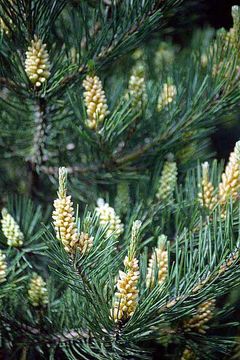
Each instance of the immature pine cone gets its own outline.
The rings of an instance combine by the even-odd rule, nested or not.
[[[50,68],[49,58],[48,53],[46,49],[46,44],[43,44],[41,40],[34,36],[34,40],[31,41],[31,46],[28,47],[28,51],[26,52],[25,69],[30,81],[38,88],[49,78],[50,74],[49,68]]]
[[[98,207],[96,207],[96,212],[99,217],[99,221],[100,225],[104,226],[104,227],[108,225],[106,236],[108,237],[112,235],[119,237],[123,231],[124,227],[119,216],[116,215],[114,208],[110,207],[108,203],[105,203],[102,199],[98,199]]]
[[[65,251],[72,254],[76,252],[77,248],[81,254],[85,254],[90,251],[93,245],[93,237],[88,234],[84,232],[78,233],[75,221],[74,213],[73,204],[71,200],[71,196],[67,196],[66,184],[67,182],[67,172],[65,167],[59,169],[59,185],[58,198],[54,202],[54,207],[55,209],[52,216],[54,221],[54,225],[56,233],[57,239],[63,243]]]
[[[65,168],[59,168],[59,185],[58,198],[54,202],[54,207],[55,209],[52,216],[54,221],[54,225],[56,233],[57,238],[63,243],[64,249],[68,252],[73,252],[78,242],[78,235],[76,226],[75,221],[74,213],[73,204],[71,200],[71,196],[67,196],[66,184],[67,178],[67,173]]]
[[[84,96],[85,104],[87,108],[87,116],[88,114],[87,126],[92,129],[96,130],[99,124],[103,122],[105,118],[109,113],[105,93],[103,89],[101,81],[97,76],[92,77],[88,75],[83,82],[83,86],[85,89]]]
[[[206,208],[207,209],[212,210],[216,204],[217,202],[217,198],[218,197],[214,196],[214,188],[212,184],[209,179],[209,166],[208,162],[206,162],[202,164],[202,190],[198,195],[201,206]]]
[[[2,221],[1,219],[2,229],[3,233],[7,239],[7,243],[9,246],[18,247],[22,245],[23,243],[24,236],[20,229],[19,225],[16,222],[12,216],[8,213],[7,209],[4,208],[2,211]]]
[[[184,322],[184,327],[185,331],[192,331],[197,332],[203,334],[205,334],[207,329],[208,329],[208,325],[206,325],[212,318],[213,317],[213,313],[215,306],[215,301],[216,300],[212,299],[206,301],[199,305],[197,310],[197,314],[192,317]]]
[[[37,275],[35,273],[30,282],[29,290],[28,291],[28,295],[30,303],[35,307],[42,306],[48,304],[48,294],[45,281],[44,281],[42,277]]]
[[[57,237],[64,245],[64,249],[68,252],[72,252],[73,249],[78,241],[78,236],[75,221],[74,213],[73,204],[71,200],[71,196],[64,196],[66,197],[56,199],[54,202],[54,209],[52,217],[53,217],[55,229]]]
[[[138,293],[137,286],[139,278],[139,271],[138,260],[134,257],[131,261],[127,256],[124,261],[125,268],[125,272],[119,270],[119,278],[116,285],[118,290],[115,294],[115,299],[113,309],[111,310],[111,314],[115,322],[121,321],[127,321],[134,313],[137,306],[138,300]]]
[[[228,199],[231,198],[234,200],[236,200],[238,196],[240,189],[240,141],[238,141],[235,146],[234,150],[230,155],[229,161],[225,169],[225,171],[222,175],[222,181],[219,185],[219,200],[220,204],[225,205]]]
[[[163,168],[159,182],[159,188],[157,193],[156,196],[158,200],[167,201],[172,200],[173,194],[177,181],[177,166],[176,162],[172,161],[166,161],[163,167]]]
[[[154,250],[149,261],[148,269],[147,270],[146,285],[151,288],[154,286],[155,280],[155,276],[159,285],[163,283],[166,278],[168,269],[168,254],[166,250],[164,250],[164,246],[161,242],[160,245],[154,249]],[[163,235],[162,234],[162,239],[165,243],[166,239],[167,238]]]
[[[2,283],[6,281],[6,274],[7,264],[5,259],[6,259],[5,253],[4,255],[1,249],[0,251],[0,283]]]
[[[136,109],[137,110],[141,110],[145,104],[147,99],[146,88],[144,76],[144,72],[142,67],[136,67],[138,68],[134,69],[133,73],[130,78],[129,82],[128,89],[129,96],[132,102],[132,107]]]
[[[172,103],[177,93],[177,90],[175,85],[165,83],[164,82],[162,91],[160,94],[158,100],[157,109],[159,112],[169,104]]]

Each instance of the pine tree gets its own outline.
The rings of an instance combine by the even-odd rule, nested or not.
[[[237,110],[240,98],[239,81],[240,7],[232,7],[233,25],[230,30],[199,31],[185,47],[174,46],[165,35],[170,33],[169,20],[174,24],[189,4],[180,0],[135,0],[131,1],[91,0],[2,0],[0,6],[0,150],[0,198],[1,210],[0,233],[0,313],[1,357],[5,359],[154,359],[154,353],[164,359],[202,359],[237,358],[240,321],[238,312],[240,277],[240,217],[239,196],[240,188],[239,155],[240,141],[236,144],[226,164],[211,159],[209,144],[210,136],[225,114],[232,114]],[[163,41],[156,40],[153,33],[161,34]]]

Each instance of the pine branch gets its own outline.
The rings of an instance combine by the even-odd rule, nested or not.
[[[16,319],[12,319],[6,315],[0,314],[0,320],[6,325],[10,325],[13,331],[19,332],[23,332],[27,338],[22,339],[22,343],[35,344],[33,343],[50,344],[58,344],[70,341],[79,340],[90,340],[90,335],[86,332],[79,330],[71,330],[67,332],[53,334],[49,334],[47,331],[45,332],[38,328],[33,327],[29,325],[16,321]]]
[[[7,78],[1,77],[0,78],[0,85],[7,88],[7,89],[11,90],[15,92],[18,92],[19,90],[19,85],[17,84],[13,81]]]

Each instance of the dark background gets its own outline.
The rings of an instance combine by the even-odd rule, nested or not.
[[[240,1],[220,0],[204,0],[203,2],[206,9],[205,20],[208,23],[212,26],[216,28],[224,27],[227,28],[231,27],[232,23],[231,12],[231,7],[234,5],[240,5]]]
[[[240,1],[220,0],[202,0],[202,6],[199,2],[199,19],[197,19],[197,24],[202,27],[208,25],[217,29],[223,27],[229,29],[232,25],[231,7],[234,5],[240,5]],[[216,157],[220,159],[224,158],[227,159],[235,144],[240,138],[240,103],[239,106],[239,111],[234,117],[224,119],[225,123],[217,128],[215,132],[212,136],[212,150],[216,153]]]

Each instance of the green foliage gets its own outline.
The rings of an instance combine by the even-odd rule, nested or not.
[[[204,359],[209,358],[209,350],[213,359],[220,352],[226,353],[234,343],[231,332],[228,337],[227,328],[239,325],[230,321],[235,306],[222,307],[222,301],[233,288],[239,285],[239,219],[240,209],[237,203],[230,202],[225,219],[221,220],[219,206],[213,211],[210,218],[199,205],[197,197],[199,177],[192,172],[187,175],[184,188],[181,186],[176,189],[175,201],[164,205],[155,202],[157,198],[141,193],[137,208],[134,204],[124,221],[126,225],[124,235],[117,241],[114,235],[106,237],[106,227],[99,227],[98,218],[94,212],[91,217],[88,211],[77,221],[79,232],[83,227],[84,222],[88,222],[88,231],[94,238],[93,247],[86,256],[78,252],[73,256],[66,253],[60,241],[57,241],[51,229],[46,228],[44,236],[46,249],[42,249],[49,259],[48,289],[49,293],[49,303],[47,308],[37,309],[32,308],[26,295],[27,284],[18,274],[18,281],[23,288],[22,292],[15,293],[10,303],[8,293],[3,291],[8,300],[2,302],[2,321],[7,322],[11,330],[10,334],[13,342],[17,339],[20,347],[26,348],[28,356],[36,356],[34,351],[40,351],[41,357],[46,357],[50,346],[52,355],[57,357],[63,354],[70,359],[93,357],[97,359],[139,357],[152,358],[148,343],[154,339],[162,344],[168,342],[168,347],[163,347],[163,353],[167,355],[170,344],[176,349],[172,356],[177,359],[182,348],[189,346]],[[115,290],[115,278],[119,269],[123,269],[123,261],[129,242],[129,228],[134,220],[130,213],[142,220],[140,250],[140,273],[138,305],[134,314],[126,324],[114,323],[111,318],[110,311]],[[157,245],[157,234],[164,233],[168,235],[169,242],[167,246],[169,261],[167,278],[162,286],[155,285],[152,290],[146,289],[147,253],[146,244]],[[207,335],[184,331],[183,322],[194,314],[197,307],[205,300],[213,297],[218,300],[213,319],[208,324],[210,329]],[[27,201],[18,201],[10,208],[15,210],[15,219],[22,212],[27,215],[31,206]],[[36,216],[31,215],[32,222],[26,215],[25,224],[21,223],[24,235],[36,226]],[[216,184],[219,180],[219,171],[215,162],[211,173]],[[35,261],[31,260],[24,272],[26,277],[31,274]],[[24,256],[18,256],[18,265],[23,270]],[[190,210],[194,222],[186,222],[186,215]],[[5,329],[3,335],[7,343],[9,334]],[[37,237],[32,230],[30,237],[34,241]],[[143,198],[147,199],[145,203],[139,202]],[[26,253],[22,248],[19,253]],[[219,330],[225,326],[224,332]],[[149,183],[147,189],[153,186]]]
[[[7,2],[3,2],[1,16],[9,26],[9,33],[3,33],[0,50],[2,95],[0,99],[1,103],[1,170],[4,174],[2,186],[11,181],[14,189],[20,172],[30,181],[17,191],[24,192],[28,190],[32,195],[41,197],[40,185],[48,176],[51,182],[56,174],[59,165],[66,165],[74,174],[73,183],[81,182],[82,191],[79,196],[86,201],[95,194],[96,199],[96,185],[116,182],[120,179],[133,180],[152,171],[157,161],[161,160],[169,152],[175,153],[183,166],[187,166],[200,157],[206,156],[204,151],[208,145],[208,137],[225,111],[233,111],[238,101],[239,95],[236,76],[237,54],[232,45],[226,46],[220,34],[215,41],[210,35],[195,36],[193,42],[195,46],[188,49],[178,49],[170,46],[159,50],[149,57],[149,46],[140,51],[139,55],[145,68],[145,80],[148,100],[145,108],[141,111],[131,107],[125,96],[132,68],[126,73],[124,65],[128,61],[130,65],[137,61],[125,55],[134,48],[154,29],[174,13],[177,9],[175,1],[166,1],[162,4],[149,1],[133,1],[126,6],[119,2],[107,6],[104,1],[92,4],[84,1],[67,4],[63,1],[46,3],[38,0],[29,2],[15,1],[7,8]],[[94,131],[86,127],[87,114],[83,98],[82,81],[88,72],[96,72],[103,80],[110,113],[99,131]],[[51,64],[51,76],[38,91],[31,85],[24,70],[25,52],[35,34],[46,42]],[[176,96],[173,102],[158,112],[157,103],[164,84],[170,81],[176,86]],[[15,165],[14,171],[7,166],[9,157]],[[201,64],[203,54],[207,60],[207,66]],[[220,70],[216,72],[216,64],[221,64]],[[228,77],[223,76],[227,67]],[[171,62],[166,56],[170,52]]]
[[[240,320],[236,310],[239,298],[236,294],[240,284],[239,257],[240,253],[239,156],[237,151],[227,174],[226,186],[232,190],[224,203],[219,196],[219,185],[224,166],[215,160],[210,163],[209,177],[217,200],[211,209],[200,204],[198,192],[203,191],[201,166],[196,163],[211,157],[209,137],[219,124],[223,115],[235,113],[239,102],[239,39],[231,35],[239,32],[238,11],[234,13],[234,32],[206,30],[196,31],[187,47],[180,47],[164,36],[160,41],[149,37],[155,30],[162,36],[165,30],[191,3],[175,0],[158,1],[146,0],[117,1],[73,0],[2,0],[0,6],[0,173],[1,208],[5,207],[23,234],[23,244],[8,246],[6,231],[0,230],[0,309],[1,357],[9,359],[152,359],[157,350],[163,358],[180,359],[185,349],[191,349],[195,357],[201,359],[216,359],[229,355],[236,342]],[[50,75],[38,87],[31,82],[25,70],[26,50],[33,45],[34,35],[46,43],[50,65]],[[185,324],[198,315],[199,306],[215,298],[216,307],[204,315],[206,322],[204,331],[199,331],[199,324],[189,330]],[[165,235],[167,240],[165,245],[167,274],[163,282],[158,283],[158,273],[164,265],[153,257],[160,235]],[[54,206],[59,216],[51,220],[52,204],[57,195],[58,171],[63,165],[68,171],[68,189],[64,189]],[[128,317],[119,318],[112,310],[117,297],[120,306],[132,306],[123,302],[122,292],[129,301],[136,301],[136,307]],[[173,153],[178,172],[174,170],[174,182],[162,176],[165,163],[171,159]],[[41,76],[45,58],[35,53],[30,60],[32,72]],[[91,92],[82,84],[86,76],[98,76],[103,87]],[[95,109],[106,96],[107,110],[100,122],[101,113]],[[101,220],[96,208],[99,197],[106,201]],[[131,241],[136,219],[142,222],[135,242]],[[154,259],[151,286],[146,281],[150,263],[149,259]],[[157,195],[163,186],[169,190],[163,202]],[[94,110],[96,125],[90,128],[88,119]],[[81,241],[92,241],[93,245],[84,250]],[[130,291],[133,282],[137,284],[136,299]],[[117,232],[119,224],[124,224],[124,232]],[[73,206],[65,191],[73,196]]]

